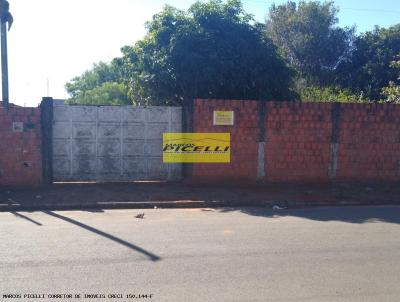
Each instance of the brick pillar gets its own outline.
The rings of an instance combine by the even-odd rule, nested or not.
[[[257,170],[257,180],[262,181],[265,177],[265,154],[266,132],[266,125],[265,121],[266,117],[266,102],[263,100],[259,100],[257,105],[258,121],[258,129],[259,133],[258,138],[258,147]]]
[[[53,98],[49,97],[44,97],[40,105],[41,111],[41,119],[42,141],[42,174],[44,184],[51,184],[53,181],[53,167],[52,163],[53,157],[52,139],[53,135]]]
[[[332,107],[331,115],[332,121],[332,131],[330,157],[329,176],[332,181],[336,179],[337,170],[338,164],[338,153],[339,149],[340,131],[340,118],[341,108],[340,103],[334,103]]]

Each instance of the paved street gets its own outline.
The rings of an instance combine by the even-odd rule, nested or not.
[[[80,301],[138,301],[125,298],[129,294],[153,294],[152,299],[139,299],[142,301],[400,301],[400,207],[344,207],[338,208],[303,209],[274,211],[258,208],[223,209],[129,210],[100,211],[32,212],[0,213],[0,301],[42,301],[41,294],[45,295],[45,301],[78,300],[74,299],[48,299],[49,295],[76,294],[98,294],[97,299],[80,299]],[[5,299],[5,294],[37,294],[39,299]],[[109,294],[121,294],[123,299],[110,299]],[[137,214],[145,212],[144,219],[134,218]]]

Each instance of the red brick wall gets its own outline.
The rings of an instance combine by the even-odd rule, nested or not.
[[[24,108],[11,105],[8,111],[0,106],[0,185],[37,185],[41,183],[42,176],[41,161],[41,137],[40,108]],[[13,130],[13,122],[23,122],[23,132]]]
[[[266,107],[266,116],[264,123],[266,134],[265,140],[264,171],[265,175],[261,180],[270,181],[316,182],[341,181],[400,181],[400,105],[382,104],[340,104],[339,113],[336,118],[334,114],[336,106],[330,103],[309,103],[267,102]],[[216,100],[196,100],[194,108],[194,132],[231,132],[231,164],[193,164],[193,178],[199,180],[229,180],[233,179],[249,181],[257,180],[258,140],[259,130],[257,120],[259,114],[256,101]],[[235,126],[229,127],[213,126],[213,110],[235,110]],[[337,141],[334,137],[335,129],[337,129]],[[337,145],[336,158],[334,149]]]
[[[267,104],[267,116],[265,124],[267,136],[266,135],[265,156],[265,177],[267,181],[329,181],[329,176],[328,171],[330,160],[330,144],[332,132],[331,109],[331,104],[319,103],[307,103],[271,102]]]
[[[202,163],[193,165],[193,177],[198,180],[248,180],[255,181],[257,177],[257,137],[258,133],[257,120],[257,101],[224,100],[195,100],[194,105],[194,132],[215,133],[231,133],[231,164],[221,163]],[[220,111],[218,110],[234,111],[235,127],[225,126],[213,126],[213,111]]]
[[[396,181],[400,179],[400,106],[389,104],[344,104],[342,107],[338,164],[337,179],[345,181],[347,180],[388,181]]]

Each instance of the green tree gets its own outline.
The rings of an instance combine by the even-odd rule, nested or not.
[[[359,103],[368,102],[368,100],[364,98],[362,94],[357,95],[346,89],[343,89],[339,87],[331,86],[321,87],[309,86],[299,90],[300,99],[304,102],[329,102],[352,103]]]
[[[357,38],[354,44],[355,50],[349,60],[343,62],[339,66],[337,72],[337,77],[335,82],[343,87],[348,88],[355,92],[363,91],[366,96],[374,100],[379,100],[381,96],[381,89],[391,81],[396,81],[398,76],[396,69],[390,67],[391,62],[396,59],[396,55],[400,53],[400,24],[387,28],[381,28],[377,27],[372,31],[364,33]]]
[[[286,4],[280,5],[273,4],[270,9],[266,22],[266,33],[273,41],[277,45],[280,52],[297,71],[300,77],[306,80],[306,84],[310,85],[323,85],[328,84],[337,66],[350,55],[354,38],[354,28],[341,28],[336,26],[338,22],[337,14],[339,10],[334,6],[333,2],[301,1],[297,4],[289,0]]]
[[[84,72],[81,76],[73,78],[70,82],[65,85],[66,90],[71,96],[70,103],[77,104],[89,104],[106,105],[108,104],[113,105],[132,104],[132,100],[130,97],[128,89],[122,81],[118,67],[114,63],[109,64],[101,62],[94,65],[92,69]]]
[[[397,73],[397,77],[395,81],[390,81],[388,86],[383,88],[382,90],[382,94],[384,97],[384,101],[387,102],[400,104],[400,53],[397,57],[397,60],[393,61],[391,64],[391,68],[393,68]]]
[[[176,105],[189,104],[193,98],[278,99],[287,99],[293,96],[290,90],[292,72],[277,53],[272,41],[264,36],[260,26],[254,23],[252,17],[244,12],[241,2],[237,0],[229,0],[224,3],[218,0],[212,0],[205,3],[196,2],[186,12],[167,6],[148,23],[146,36],[132,47],[128,46],[122,49],[124,56],[116,60],[116,64],[121,68],[125,82],[129,87],[133,98],[142,104],[172,104]]]
[[[125,84],[121,83],[113,82],[106,82],[98,86],[89,90],[82,94],[76,97],[69,100],[68,103],[72,104],[91,105],[125,105],[132,104],[132,100],[130,99],[128,89]]]

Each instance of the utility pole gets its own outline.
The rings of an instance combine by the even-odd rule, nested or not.
[[[9,104],[9,93],[8,70],[8,63],[7,42],[7,22],[8,24],[8,30],[10,29],[13,22],[13,18],[9,11],[9,2],[6,0],[0,0],[0,7],[1,39],[1,61],[2,83],[2,98],[4,107],[8,108]]]
[[[5,108],[8,108],[9,104],[9,92],[8,71],[8,63],[7,42],[7,24],[1,20],[1,58],[2,80],[2,94],[3,104]]]

